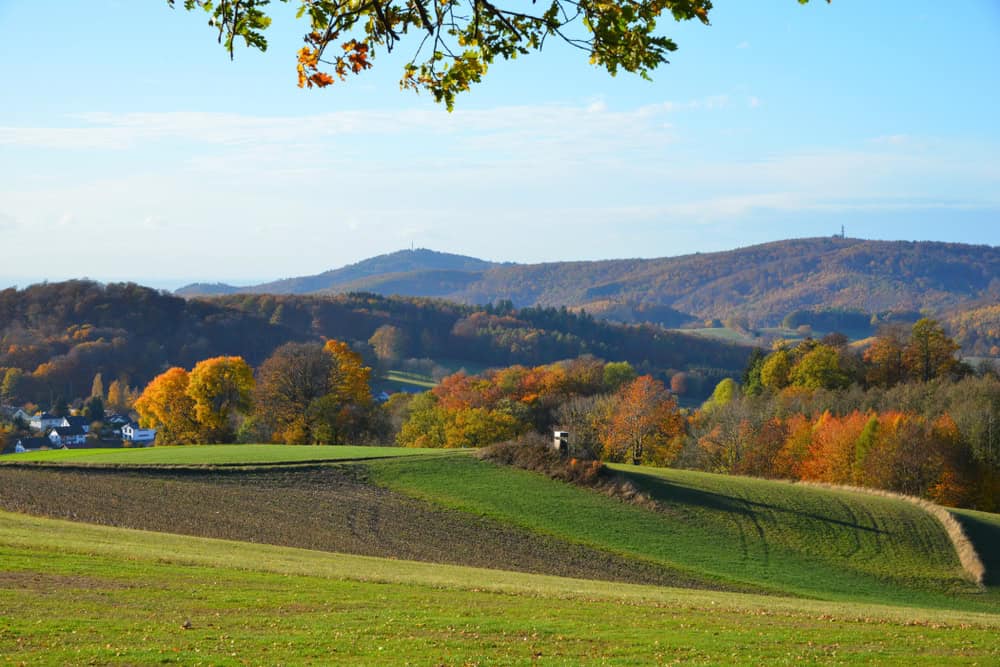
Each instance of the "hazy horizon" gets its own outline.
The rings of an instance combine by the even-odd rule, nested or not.
[[[236,287],[244,287],[286,279],[314,275],[337,269],[380,256],[411,250],[423,250],[467,256],[498,263],[532,264],[571,261],[591,261],[637,259],[655,259],[677,257],[700,253],[707,254],[737,250],[760,244],[749,244],[718,250],[698,250],[670,255],[638,255],[615,257],[566,258],[537,261],[523,261],[502,257],[482,257],[463,252],[446,251],[430,247],[399,248],[364,257],[339,265],[329,266],[287,275],[265,275],[256,279],[228,278],[216,276],[188,276],[145,278],[137,274],[131,274],[96,276],[66,274],[50,276],[9,276],[0,274],[0,289],[15,287],[22,289],[33,284],[79,279],[92,280],[103,283],[122,282],[131,282],[156,289],[172,291],[194,283],[213,284],[218,283]],[[934,239],[878,239],[854,237],[847,233],[847,239],[894,242],[962,243],[963,242]],[[791,237],[787,239],[773,239],[761,242],[766,243],[817,237]],[[966,245],[986,245],[994,248],[999,244],[979,243],[970,243]]]

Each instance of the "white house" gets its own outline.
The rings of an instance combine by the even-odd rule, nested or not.
[[[86,443],[86,434],[80,427],[66,426],[61,426],[52,429],[48,434],[48,438],[55,447],[82,445]]]
[[[30,428],[36,431],[43,431],[60,426],[69,425],[63,424],[64,418],[56,416],[46,412],[41,412],[30,417],[29,424]]]
[[[16,421],[17,420],[23,421],[26,424],[30,424],[31,415],[24,410],[19,408],[12,414],[12,420]]]
[[[156,429],[146,429],[140,428],[138,424],[131,422],[121,427],[121,432],[123,440],[135,443],[144,444],[151,444],[155,439],[156,433]]]

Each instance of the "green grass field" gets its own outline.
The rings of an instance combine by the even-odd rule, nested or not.
[[[400,384],[409,385],[425,389],[430,389],[438,385],[431,376],[402,371],[394,370],[386,372],[384,379]]]
[[[11,462],[64,462],[76,464],[158,465],[251,465],[321,461],[353,460],[415,455],[432,456],[438,452],[391,447],[335,446],[231,445],[205,445],[168,447],[52,450],[5,455],[0,460],[0,464]]]
[[[742,332],[724,327],[712,328],[705,328],[688,328],[676,329],[672,331],[734,343],[748,345],[760,345],[763,337],[781,339],[793,344],[804,340],[807,336],[818,340],[832,332],[820,330],[813,330],[805,335],[796,329],[790,329],[782,327],[761,327],[755,330],[760,335],[756,336],[751,333]],[[846,335],[850,340],[854,340],[867,337],[868,331],[839,331]]]
[[[733,343],[748,345],[754,344],[755,340],[754,337],[738,331],[724,327],[718,327],[714,328],[694,328],[672,329],[673,332],[691,335]]]
[[[0,513],[0,655],[10,664],[483,664],[787,664],[805,662],[836,664],[995,664],[1000,657],[1000,616],[957,611],[896,608],[617,584],[353,556],[93,526]]]
[[[764,592],[829,599],[988,610],[1000,609],[1000,595],[995,589],[984,593],[967,581],[947,535],[935,519],[912,505],[898,500],[751,479],[665,469],[626,470],[627,474],[665,506],[663,512],[655,512],[526,472],[456,456],[447,463],[422,459],[365,462],[377,484],[438,504],[489,517],[573,542],[656,563],[708,581],[753,588]]]
[[[1000,659],[1000,586],[1000,515],[956,512],[989,568],[985,589],[967,581],[951,544],[936,520],[915,506],[895,499],[768,481],[666,469],[614,466],[659,504],[655,511],[531,473],[479,460],[465,452],[353,447],[293,447],[257,445],[45,452],[30,458],[53,467],[4,467],[7,484],[20,483],[19,497],[41,487],[67,496],[66,508],[107,488],[116,509],[105,519],[92,501],[88,520],[213,536],[239,536],[240,542],[83,524],[0,512],[0,656],[10,663],[47,663],[374,664],[626,664],[949,663],[996,664]],[[537,541],[552,555],[583,549],[614,564],[576,570],[599,579],[608,567],[662,568],[698,590],[517,573],[517,548],[499,549],[516,536],[522,550]],[[259,544],[273,536],[242,514],[238,524],[218,518],[241,507],[260,521],[285,522],[313,509],[303,540],[280,543],[335,549],[339,531],[353,536],[353,552],[395,556],[387,559]],[[491,569],[404,560],[382,540],[403,537],[406,545],[445,520],[450,527],[411,552],[432,561],[447,552],[455,563],[486,563]],[[464,560],[459,554],[477,525],[496,539],[495,558]],[[132,524],[117,505],[145,513],[159,509],[164,521]],[[188,466],[172,473],[149,467],[79,468],[84,463]],[[268,462],[337,461],[319,466],[267,468]],[[304,539],[337,523],[328,542]],[[192,469],[221,462],[255,467]],[[186,518],[184,530],[170,516]]]

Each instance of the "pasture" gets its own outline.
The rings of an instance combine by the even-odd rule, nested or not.
[[[511,469],[465,457],[453,457],[444,466],[419,458],[367,463],[376,483],[435,504],[487,517],[572,542],[656,564],[724,586],[749,587],[762,592],[830,599],[966,608],[997,608],[997,592],[983,593],[966,578],[946,533],[937,521],[916,507],[898,500],[769,481],[667,469],[619,467],[620,471],[653,495],[663,509],[658,513],[524,471]]]
[[[991,614],[850,604],[620,584],[345,555],[87,525],[0,513],[0,557],[5,565],[0,580],[0,653],[11,663],[190,664],[330,663],[353,664],[789,664],[803,661],[836,664],[890,664],[995,663],[1000,657],[1000,617]]]
[[[985,588],[969,582],[941,525],[926,512],[896,499],[770,481],[632,466],[614,467],[657,503],[643,507],[459,452],[383,448],[252,446],[240,445],[102,451],[74,450],[5,457],[0,479],[0,654],[12,662],[178,663],[507,664],[835,663],[996,663],[1000,658],[1000,591],[995,584],[1000,516],[956,511],[989,568]]]

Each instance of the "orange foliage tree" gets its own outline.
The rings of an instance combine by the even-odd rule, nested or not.
[[[904,344],[901,333],[897,327],[890,327],[879,333],[875,340],[866,350],[863,357],[866,365],[866,379],[869,384],[885,387],[892,387],[904,379],[905,371],[903,360]]]
[[[195,403],[193,398],[188,395],[189,375],[183,368],[172,367],[152,380],[135,403],[134,407],[140,418],[140,424],[145,428],[153,428],[157,430],[156,444],[161,445],[180,445],[197,443],[200,438],[200,430],[195,415]]]
[[[614,461],[628,460],[635,463],[644,462],[667,466],[675,459],[683,444],[684,422],[677,409],[676,401],[662,383],[645,374],[630,382],[617,392],[614,412],[602,436],[606,459]]]
[[[569,400],[605,393],[608,367],[613,367],[616,378],[624,370],[632,371],[627,364],[608,364],[593,357],[585,356],[580,358],[532,368],[518,365],[474,375],[459,372],[445,378],[432,391],[412,399],[408,416],[397,437],[397,443],[403,446],[446,447],[474,447],[508,439],[532,429],[543,432],[555,423],[557,409]]]
[[[803,479],[836,484],[851,484],[854,480],[854,459],[858,440],[869,420],[868,415],[856,411],[844,417],[836,417],[825,411],[816,421],[812,430],[812,441],[807,457],[801,462],[800,473]]]

